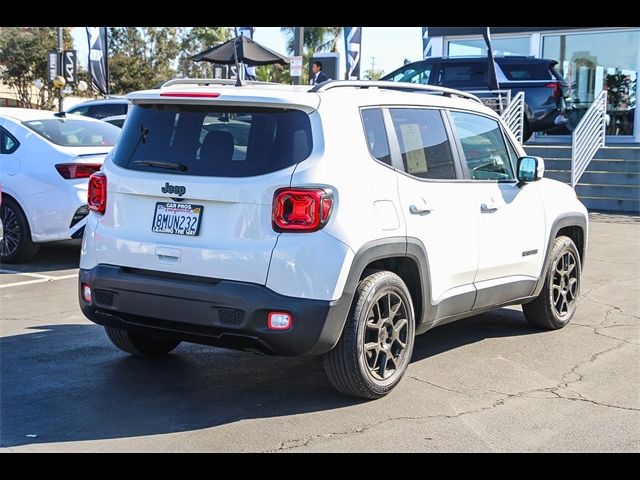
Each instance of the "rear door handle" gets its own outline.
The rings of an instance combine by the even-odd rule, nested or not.
[[[417,215],[421,215],[421,216],[430,214],[433,210],[434,209],[424,208],[420,208],[413,204],[409,206],[409,210],[411,214]]]
[[[498,207],[493,204],[488,204],[482,203],[481,206],[481,212],[486,213],[493,213],[497,211],[498,209]]]

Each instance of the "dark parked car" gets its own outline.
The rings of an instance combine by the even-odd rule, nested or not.
[[[109,97],[108,98],[102,99],[90,100],[79,104],[67,110],[67,113],[77,114],[97,119],[101,119],[118,115],[126,115],[128,111],[129,103],[124,97]]]
[[[528,140],[533,132],[544,132],[566,124],[568,119],[565,117],[567,88],[564,78],[555,69],[556,61],[552,60],[518,56],[494,57],[497,64],[496,73],[501,90],[510,89],[513,97],[519,92],[524,90],[526,108],[524,130],[524,140]],[[407,64],[400,68],[384,76],[381,80],[436,85],[474,92],[488,90],[488,61],[486,57],[458,57],[456,58],[432,58]],[[480,92],[479,97],[483,96]]]

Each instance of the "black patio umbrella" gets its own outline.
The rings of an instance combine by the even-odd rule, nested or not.
[[[253,66],[273,64],[280,64],[285,65],[290,63],[290,58],[280,54],[256,42],[245,36],[238,36],[222,44],[212,47],[189,58],[194,61],[207,61],[219,64],[234,64],[238,62]]]

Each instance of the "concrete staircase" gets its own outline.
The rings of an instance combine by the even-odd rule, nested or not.
[[[583,203],[589,210],[624,213],[640,213],[640,146],[636,144],[631,146],[607,146],[600,149],[590,163],[576,187],[576,192]],[[570,184],[571,172],[571,146],[543,145],[525,145],[524,147],[528,154],[542,157],[545,162],[545,177],[555,179]]]

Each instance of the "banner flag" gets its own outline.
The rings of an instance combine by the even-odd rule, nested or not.
[[[362,27],[344,27],[345,48],[346,56],[346,65],[347,79],[352,80],[356,80],[360,78],[361,41],[362,37]]]
[[[108,57],[107,34],[107,27],[86,27],[89,45],[89,57],[88,66],[90,82],[93,88],[105,95],[109,93],[108,76]]]

